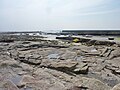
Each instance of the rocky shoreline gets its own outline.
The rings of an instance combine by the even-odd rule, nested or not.
[[[80,40],[77,44],[72,42],[61,40],[46,40],[42,39],[45,37],[37,36],[29,36],[25,35],[21,36],[17,35],[11,35],[7,34],[9,35],[0,35],[0,90],[120,90],[120,48],[118,43],[106,41],[90,40],[89,40],[82,38]]]

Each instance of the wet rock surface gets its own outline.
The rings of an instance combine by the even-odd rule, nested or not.
[[[120,50],[119,46],[111,44],[107,45],[105,45],[106,42],[90,41],[89,42],[85,39],[81,39],[81,44],[77,45],[70,43],[63,42],[59,40],[58,41],[52,40],[43,40],[43,39],[39,37],[26,36],[20,37],[22,36],[11,36],[11,35],[6,38],[5,37],[7,36],[2,36],[0,44],[0,90],[120,90],[119,84],[120,82]],[[11,42],[2,42],[2,40],[15,40]],[[83,46],[83,42],[88,42],[84,45]]]

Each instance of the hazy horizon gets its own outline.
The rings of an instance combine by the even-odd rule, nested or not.
[[[102,29],[109,30],[107,29],[116,30],[120,30],[120,0],[76,0],[0,0],[0,30],[1,32],[8,31],[27,31],[31,30],[36,31],[40,30],[41,31],[49,31],[56,30],[56,31],[64,29],[94,29],[98,30]]]

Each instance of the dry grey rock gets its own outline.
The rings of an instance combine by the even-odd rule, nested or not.
[[[96,79],[92,78],[87,78],[83,77],[82,80],[82,85],[81,86],[89,88],[87,89],[89,90],[110,90],[111,88],[102,82]]]
[[[116,51],[115,49],[112,53],[111,51],[110,59],[111,59],[115,58],[120,57],[120,48],[116,48]]]
[[[77,65],[76,66],[73,72],[77,74],[87,74],[88,72],[89,67],[88,64],[84,63],[80,63]]]
[[[111,90],[120,90],[120,84],[118,84],[114,86]]]
[[[15,68],[19,67],[17,68],[22,68],[19,66],[19,62],[18,62],[14,60],[7,60],[0,63],[0,68],[6,67],[10,66]]]
[[[20,63],[20,65],[23,71],[32,72],[33,71],[33,67],[31,65],[23,63]]]
[[[1,81],[6,81],[3,83],[0,82],[1,89],[3,90],[4,86],[4,83],[8,83],[6,84],[14,89],[15,87],[20,89],[41,90],[76,90],[74,89],[83,90],[109,90],[115,85],[119,83],[120,83],[120,62],[119,47],[114,45],[115,46],[110,46],[114,44],[113,42],[102,41],[86,39],[81,39],[81,42],[86,45],[77,44],[73,44],[69,43],[65,44],[64,42],[60,43],[57,41],[43,40],[38,37],[26,36],[13,36],[13,37],[8,35],[8,38],[14,40],[14,42],[8,44],[4,43],[0,43],[0,75],[5,77],[0,78]],[[19,84],[17,85],[13,80],[17,78],[21,79]],[[57,55],[54,57],[48,56],[50,55]],[[89,46],[89,45],[93,45],[94,46]],[[9,81],[11,82],[6,82]]]
[[[44,67],[56,70],[64,72],[70,74],[74,73],[77,74],[87,74],[88,72],[88,68],[89,68],[87,64],[82,62],[72,61],[61,61],[55,62],[57,61],[51,62],[47,61],[49,62],[44,63],[46,62],[42,63],[41,62],[41,67]]]
[[[41,63],[41,56],[39,55],[40,56],[34,55],[26,57],[25,55],[20,55],[15,59],[18,60],[23,63],[25,63],[31,65],[40,65]]]
[[[2,90],[19,90],[19,89],[13,82],[9,80],[4,80],[6,81],[0,81],[0,88],[2,88]]]
[[[32,89],[39,90],[64,90],[66,89],[62,86],[56,81],[56,83],[50,83],[50,81],[48,81],[52,79],[40,79],[38,79],[43,77],[35,78],[34,77],[29,75],[24,75],[26,76],[23,76],[22,80],[20,81],[19,88],[21,86],[23,88],[31,87]],[[47,78],[49,76],[45,77]]]
[[[75,58],[77,54],[74,52],[68,51],[68,50],[63,53],[65,54],[63,54],[58,58],[62,60],[73,59]]]
[[[63,61],[59,62],[53,62],[47,66],[47,68],[53,69],[64,72],[69,74],[73,74],[72,73],[78,63],[77,62],[67,61]]]
[[[110,53],[115,49],[108,47],[106,47],[101,54],[101,56],[108,57],[112,54]]]

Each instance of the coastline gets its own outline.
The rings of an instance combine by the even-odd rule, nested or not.
[[[108,40],[108,36],[107,35],[107,40],[105,40],[100,36],[99,35],[98,40],[93,39],[97,37],[97,36],[88,37],[82,36],[71,36],[71,38],[76,37],[80,39],[80,41],[79,42],[75,42],[71,39],[70,40],[60,39],[56,39],[56,37],[68,37],[69,35],[66,36],[62,35],[52,35],[42,34],[44,35],[34,33],[30,35],[30,34],[26,33],[28,34],[1,34],[0,37],[0,70],[0,80],[2,80],[2,82],[0,82],[0,89],[1,89],[5,88],[4,84],[8,84],[7,88],[11,88],[15,90],[21,90],[27,88],[25,89],[35,90],[33,89],[40,90],[44,89],[47,90],[77,90],[81,89],[86,90],[86,89],[91,90],[109,90],[115,87],[116,87],[116,85],[120,83],[119,72],[120,63],[119,65],[120,56],[120,44],[115,42],[113,41],[115,40]]]

